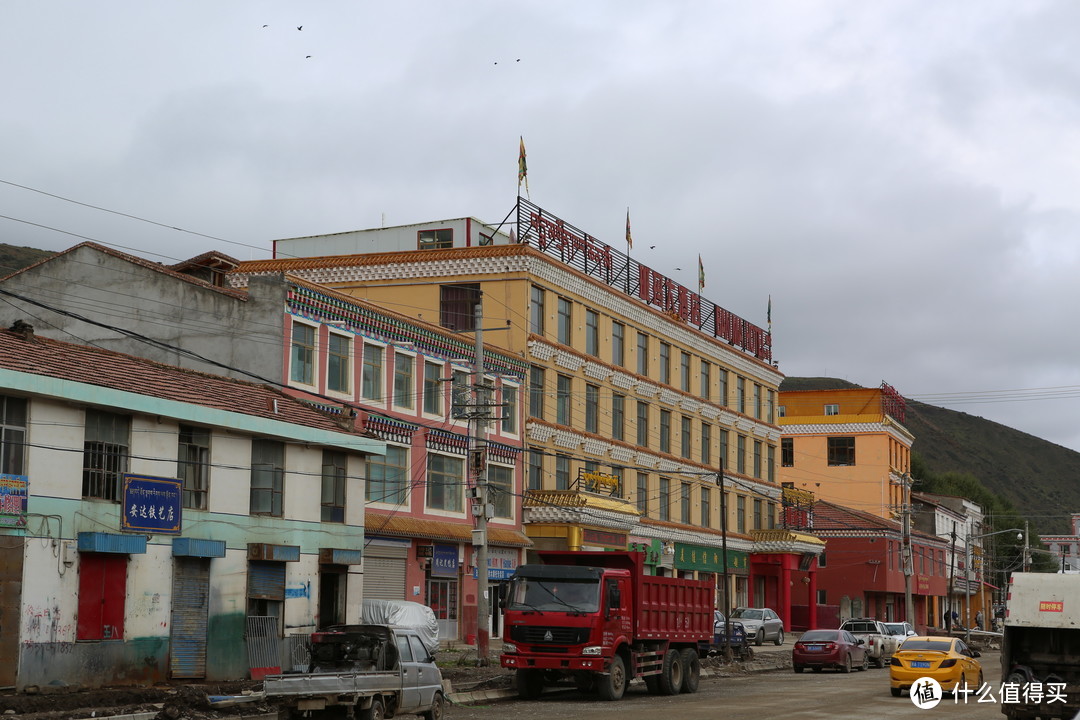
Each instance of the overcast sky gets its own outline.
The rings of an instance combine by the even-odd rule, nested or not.
[[[637,259],[693,288],[701,253],[709,299],[763,327],[771,294],[775,360],[786,375],[835,376],[870,387],[886,380],[906,396],[980,415],[1080,451],[1080,342],[1073,312],[1080,304],[1080,2],[947,1],[563,2],[300,2],[193,0],[6,0],[0,7],[0,54],[5,78],[0,130],[0,241],[58,251],[88,238],[166,263],[215,249],[242,259],[268,258],[272,239],[466,216],[498,223],[516,202],[518,137],[526,139],[531,201],[620,250],[629,206]],[[17,185],[184,230],[169,229],[22,189]]]

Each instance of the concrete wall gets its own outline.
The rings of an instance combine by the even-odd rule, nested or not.
[[[36,334],[60,340],[80,342],[201,371],[251,380],[252,376],[227,369],[240,368],[277,382],[281,376],[280,352],[267,351],[280,346],[284,286],[279,279],[252,280],[249,299],[238,298],[235,293],[223,292],[119,257],[90,246],[81,246],[9,278],[2,283],[3,289],[91,319],[178,346],[221,364],[200,361],[188,355],[152,346],[110,329],[10,297],[5,300],[16,307],[5,310],[10,322],[22,318],[34,326]]]

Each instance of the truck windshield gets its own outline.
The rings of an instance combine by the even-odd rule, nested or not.
[[[524,611],[557,611],[587,613],[597,612],[599,608],[599,583],[595,580],[572,580],[568,579],[519,577],[514,579],[510,589],[508,609]]]

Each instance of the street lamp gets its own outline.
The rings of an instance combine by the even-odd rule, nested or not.
[[[970,544],[972,540],[977,540],[996,535],[1012,532],[1017,532],[1017,540],[1023,540],[1024,536],[1024,531],[1018,528],[1011,528],[980,535],[972,536],[969,534],[965,534],[965,613],[965,642],[970,644],[970,638],[971,632],[970,628],[971,622],[970,612],[971,584],[971,563]]]

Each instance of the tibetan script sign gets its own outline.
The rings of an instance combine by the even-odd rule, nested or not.
[[[181,534],[182,500],[182,483],[179,479],[129,475],[123,475],[123,493],[121,531],[177,535]]]

